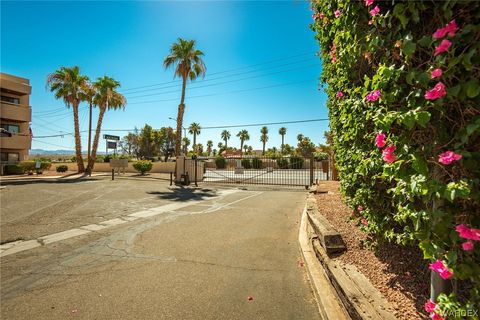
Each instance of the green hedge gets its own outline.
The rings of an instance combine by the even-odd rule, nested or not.
[[[323,64],[322,82],[326,84],[330,124],[334,139],[335,162],[339,171],[342,191],[353,208],[363,207],[357,216],[369,222],[362,227],[376,241],[395,241],[402,244],[416,244],[422,249],[425,258],[437,272],[439,264],[445,266],[443,276],[458,281],[469,281],[473,289],[461,302],[456,295],[441,295],[436,301],[439,305],[435,312],[478,310],[480,306],[480,237],[476,233],[480,227],[480,26],[480,8],[477,2],[449,1],[333,1],[321,0],[311,4],[314,11],[312,28],[320,45]]]
[[[262,167],[262,160],[260,158],[256,157],[252,159],[252,167],[255,169],[261,169]]]
[[[288,160],[286,158],[282,158],[280,157],[276,159],[277,164],[280,169],[288,169],[289,165]]]
[[[22,166],[14,164],[15,165],[5,165],[4,170],[4,174],[7,175],[17,175],[24,174],[25,172],[24,168]]]
[[[220,156],[217,156],[215,159],[216,168],[219,169],[225,169],[226,165],[226,159]]]
[[[290,159],[290,163],[289,168],[292,169],[302,169],[303,167],[304,161],[303,157],[295,156],[291,156]]]
[[[60,173],[62,173],[68,171],[68,166],[66,165],[59,165],[56,167],[56,171]]]
[[[242,159],[241,162],[242,167],[245,169],[250,169],[252,168],[252,164],[250,160],[251,159]]]

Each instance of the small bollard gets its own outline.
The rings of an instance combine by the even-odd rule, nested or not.
[[[112,182],[114,179],[114,169],[112,169]]]
[[[170,186],[172,186],[173,182],[173,174],[171,171],[170,176]]]

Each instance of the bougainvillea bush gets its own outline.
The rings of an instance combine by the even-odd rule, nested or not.
[[[322,83],[328,95],[328,104],[331,129],[334,135],[335,160],[338,166],[343,194],[353,208],[360,227],[370,234],[373,242],[392,241],[402,244],[416,244],[421,248],[431,269],[444,279],[452,281],[454,289],[459,282],[468,283],[469,292],[460,297],[454,293],[440,295],[436,301],[426,301],[425,310],[435,319],[474,316],[480,305],[480,21],[480,4],[475,1],[349,1],[320,0],[312,2],[313,18],[312,28],[320,45],[320,55],[323,62]]]

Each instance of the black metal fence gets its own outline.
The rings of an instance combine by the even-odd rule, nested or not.
[[[244,185],[248,184],[307,187],[321,180],[329,180],[332,175],[332,169],[329,160],[315,161],[313,156],[309,157],[292,156],[271,158],[263,156],[246,156],[240,157],[202,157],[186,160],[185,170],[189,177],[190,182],[198,184],[200,182],[207,183],[226,184],[237,184]]]

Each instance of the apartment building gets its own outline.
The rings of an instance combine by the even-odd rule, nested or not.
[[[1,151],[0,171],[3,175],[3,168],[5,164],[14,164],[27,159],[31,144],[30,124],[31,118],[31,108],[29,104],[29,98],[31,91],[31,87],[28,79],[23,78],[3,73],[0,73],[0,92],[1,96],[0,103],[0,153]]]

